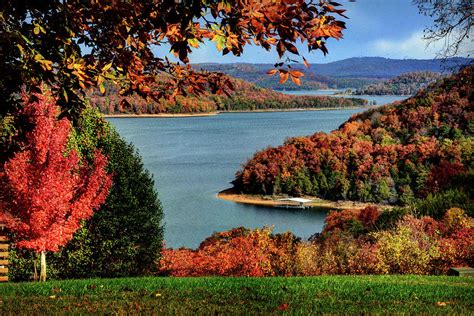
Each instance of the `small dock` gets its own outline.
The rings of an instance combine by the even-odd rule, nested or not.
[[[273,206],[279,208],[296,209],[302,209],[309,208],[311,207],[310,203],[314,201],[313,200],[301,198],[282,198],[284,199],[280,199],[276,200],[283,203],[280,203],[276,204]]]

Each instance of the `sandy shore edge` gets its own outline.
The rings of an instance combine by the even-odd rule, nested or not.
[[[172,114],[168,113],[156,114],[104,114],[103,116],[106,118],[165,118],[186,117],[197,117],[214,116],[220,114],[217,112],[208,112],[204,113],[184,113]]]
[[[257,113],[280,112],[291,112],[314,111],[344,110],[363,109],[368,109],[374,106],[362,106],[360,107],[337,107],[315,108],[306,108],[284,109],[267,109],[245,110],[219,111],[212,112],[194,113],[180,113],[174,114],[170,113],[152,114],[104,114],[103,116],[106,118],[165,118],[188,117],[198,117],[215,116],[220,114],[233,113]]]
[[[237,192],[232,188],[227,189],[217,193],[217,198],[228,201],[239,203],[270,207],[285,206],[284,202],[277,200],[284,197],[282,196],[267,196],[259,195],[241,194]],[[305,205],[313,207],[333,209],[341,210],[348,209],[362,209],[368,206],[374,205],[383,208],[392,208],[392,206],[352,201],[334,201],[324,200],[310,196],[303,196],[303,198],[315,200],[312,202]]]

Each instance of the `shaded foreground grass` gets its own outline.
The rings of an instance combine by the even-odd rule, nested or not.
[[[244,313],[249,312],[272,313],[278,312],[301,313],[315,312],[340,313],[385,312],[462,313],[472,313],[474,309],[474,278],[438,276],[320,276],[322,277],[260,278],[226,278],[220,277],[198,278],[162,278],[158,277],[53,281],[42,284],[36,283],[0,284],[0,314],[11,313],[25,313],[46,314],[62,312],[79,313],[166,313],[170,314],[219,313]]]

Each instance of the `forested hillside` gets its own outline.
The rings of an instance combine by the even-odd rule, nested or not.
[[[230,92],[230,96],[222,95],[216,95],[198,96],[190,95],[186,97],[178,96],[175,101],[170,101],[164,100],[160,103],[145,100],[139,96],[133,95],[125,98],[126,102],[120,102],[124,98],[119,93],[115,85],[107,84],[105,95],[97,90],[91,90],[88,95],[91,104],[99,108],[102,113],[109,114],[122,114],[126,113],[139,114],[182,113],[201,113],[219,111],[243,111],[252,110],[320,108],[357,107],[367,105],[367,101],[356,97],[350,99],[319,96],[292,96],[259,87],[254,84],[238,79],[232,79],[232,83],[234,87],[234,91]]]
[[[431,193],[458,188],[460,195],[472,197],[472,156],[474,124],[473,102],[474,98],[473,73],[474,67],[470,66],[454,76],[448,77],[433,84],[413,97],[401,102],[373,109],[354,116],[332,133],[317,133],[311,136],[288,139],[281,147],[266,149],[257,153],[237,174],[234,183],[236,190],[246,193],[271,194],[311,195],[329,199],[343,199],[402,204],[411,202],[414,198],[426,197]]]
[[[472,59],[464,58],[453,58],[449,59],[444,63],[438,59],[421,60],[411,59],[405,59],[401,60],[378,57],[363,57],[359,58],[351,58],[325,64],[313,63],[309,69],[306,68],[301,64],[292,65],[294,69],[305,71],[305,76],[302,81],[302,85],[298,86],[291,82],[280,84],[276,78],[266,76],[266,72],[273,68],[273,64],[256,64],[240,63],[218,64],[198,64],[194,67],[201,68],[210,71],[217,71],[225,73],[231,76],[251,82],[263,87],[275,89],[298,90],[316,89],[337,88],[361,88],[369,84],[377,82],[382,79],[389,79],[403,74],[409,72],[425,72],[448,73],[462,65],[469,63]]]
[[[439,73],[431,72],[409,72],[411,73],[406,73],[391,79],[371,84],[357,90],[354,94],[357,95],[412,95],[429,84],[441,78],[443,76]]]

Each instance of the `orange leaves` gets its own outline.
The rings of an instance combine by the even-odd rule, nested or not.
[[[304,76],[304,72],[303,74],[302,72],[297,70],[292,70],[294,71],[290,71],[291,80],[297,85],[301,85],[301,80],[300,78]]]
[[[271,76],[278,73],[280,78],[279,81],[282,84],[286,82],[290,77],[292,81],[292,82],[296,84],[297,85],[301,85],[301,80],[300,78],[304,76],[304,73],[298,70],[294,70],[278,69],[275,68],[268,71],[267,70],[267,75]]]
[[[292,76],[291,77],[292,82],[299,86],[300,84],[301,86],[301,82],[300,78]]]
[[[267,75],[270,75],[271,76],[279,72],[279,70],[277,69],[272,69],[268,71],[267,70]]]
[[[164,250],[160,264],[160,270],[173,276],[205,276],[210,275],[233,276],[270,276],[275,274],[274,268],[278,265],[276,259],[280,258],[282,254],[280,249],[277,246],[277,240],[271,236],[269,228],[250,230],[243,228],[235,228],[226,232],[216,233],[202,242],[198,250],[182,249],[175,250],[169,249]]]
[[[265,41],[270,44],[274,44],[273,45],[277,43],[278,41],[276,38],[272,37],[269,38]]]
[[[280,70],[280,80],[279,82],[283,84],[284,83],[288,80],[289,74],[288,72],[284,70]]]
[[[120,73],[120,83],[127,94],[135,92],[145,98],[165,98],[170,100],[189,91],[226,91],[221,87],[215,86],[216,80],[204,84],[195,80],[178,80],[175,87],[158,91],[149,88],[154,76],[164,73],[173,76],[173,64],[167,57],[173,54],[183,63],[189,63],[189,53],[200,46],[206,39],[212,40],[221,53],[241,56],[246,46],[252,42],[266,50],[275,46],[280,57],[293,54],[298,55],[300,46],[296,46],[297,41],[311,50],[320,50],[326,53],[325,40],[329,37],[341,38],[344,25],[334,17],[343,13],[335,4],[324,1],[305,2],[301,0],[269,1],[237,1],[220,0],[216,1],[199,1],[193,5],[178,4],[174,1],[127,1],[121,5],[111,5],[108,1],[95,1],[92,6],[82,1],[56,2],[50,6],[37,7],[30,3],[21,8],[14,0],[4,15],[12,29],[5,32],[5,44],[12,38],[19,40],[6,46],[7,60],[20,58],[17,69],[22,80],[11,90],[12,95],[18,92],[18,87],[44,80],[50,85],[64,91],[61,105],[70,112],[77,114],[75,110],[83,102],[70,102],[83,99],[83,90],[92,86],[104,92],[104,87],[97,77],[105,72],[111,75],[110,69],[102,69],[113,60],[113,68]],[[34,12],[36,17],[46,16],[51,12],[57,12],[58,19],[24,19],[23,12]],[[280,72],[280,80],[285,83],[291,78],[293,83],[300,84],[302,77]],[[85,46],[90,47],[86,52],[80,48]],[[164,44],[169,44],[171,49],[164,49]],[[50,30],[54,30],[55,36],[50,36]],[[30,67],[33,62],[39,67]],[[210,13],[203,18],[203,12]],[[161,56],[153,54],[162,51]],[[18,49],[21,54],[18,58]]]
[[[299,78],[304,76],[304,73],[300,71],[296,70],[292,70],[291,72],[290,70],[290,74],[292,77]]]
[[[303,57],[303,61],[306,68],[310,68],[310,65],[307,60]]]

